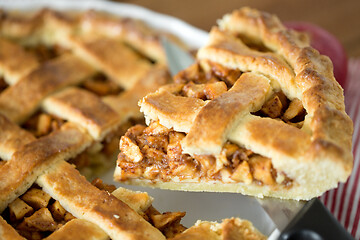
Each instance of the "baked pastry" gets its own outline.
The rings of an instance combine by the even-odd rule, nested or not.
[[[13,238],[6,238],[6,234],[9,234],[11,230],[10,223],[17,231],[17,232],[27,239],[41,239],[50,235],[48,239],[65,239],[67,232],[72,232],[75,228],[78,235],[84,234],[84,239],[90,235],[99,236],[94,239],[107,239],[108,234],[113,239],[138,239],[142,238],[151,239],[165,239],[162,235],[160,231],[153,227],[138,214],[123,202],[118,200],[108,192],[100,190],[93,186],[68,163],[60,159],[57,164],[52,164],[35,182],[39,185],[29,188],[20,198],[16,198],[2,214],[1,225],[2,230],[0,233],[3,234],[2,239],[15,239]],[[75,218],[85,219],[80,221],[70,221]],[[139,232],[138,229],[142,229],[143,233]],[[54,237],[52,236],[51,232],[55,232]],[[22,239],[18,234],[18,239]],[[16,233],[12,230],[12,234]],[[8,223],[3,220],[6,219]]]
[[[141,117],[138,110],[137,101],[148,92],[156,89],[169,79],[164,65],[163,54],[158,39],[158,33],[150,29],[140,22],[130,19],[123,19],[92,11],[74,14],[57,12],[50,10],[43,10],[31,15],[24,13],[18,15],[1,11],[0,28],[0,141],[0,212],[32,186],[38,176],[58,161],[68,160],[76,165],[85,174],[90,177],[113,165],[117,154],[118,138],[124,131]],[[149,53],[146,48],[153,48]]]
[[[173,238],[177,239],[184,234],[184,238],[197,232],[203,236],[203,234],[219,234],[226,231],[236,232],[246,239],[267,239],[256,230],[249,221],[237,219],[227,219],[221,224],[205,222],[182,233],[186,228],[180,224],[181,218],[186,214],[182,212],[169,212],[161,213],[151,206],[153,199],[145,192],[136,192],[126,189],[104,184],[100,179],[95,179],[92,186],[71,164],[61,160],[48,168],[25,193],[10,203],[0,217],[0,238],[4,240],[27,239],[45,239],[49,240],[64,239],[110,239],[162,239]],[[229,239],[225,234],[222,239]]]
[[[269,196],[287,199],[310,199],[319,195],[347,179],[352,169],[351,141],[353,129],[352,121],[345,112],[343,90],[334,78],[331,60],[311,47],[306,35],[285,28],[276,16],[249,8],[242,8],[224,16],[219,22],[219,26],[212,29],[207,45],[198,50],[196,63],[178,74],[174,79],[175,83],[165,86],[143,98],[139,104],[149,126],[140,125],[130,128],[120,142],[120,152],[114,176],[115,180],[132,184],[188,191],[204,191],[237,192],[260,197]]]
[[[236,218],[232,218],[230,219],[224,219],[222,223],[203,221],[197,221],[194,226],[186,230],[181,234],[176,235],[172,240],[185,240],[189,239],[194,240],[203,240],[201,239],[217,240],[245,239],[251,240],[254,239],[268,239],[260,233],[254,228],[250,222]]]
[[[160,33],[150,28],[143,23],[133,19],[117,17],[94,11],[79,13],[64,13],[46,9],[30,15],[25,13],[20,14],[1,12],[0,45],[0,119],[5,118],[22,127],[27,133],[18,129],[12,133],[14,126],[6,120],[2,120],[2,132],[0,138],[7,139],[7,144],[3,144],[0,157],[3,160],[9,160],[13,151],[19,149],[12,142],[19,144],[17,137],[25,144],[36,139],[47,135],[68,122],[74,123],[73,127],[87,142],[76,152],[68,156],[71,162],[77,165],[87,177],[97,176],[114,164],[118,151],[118,139],[128,128],[137,122],[142,122],[142,116],[137,105],[138,100],[150,92],[155,90],[169,80],[163,51],[159,42]],[[14,136],[16,131],[21,131],[22,136]]]
[[[101,165],[111,162],[111,157],[116,156],[119,136],[130,126],[143,117],[136,102],[148,93],[153,91],[170,80],[166,69],[164,55],[158,40],[159,33],[132,19],[123,19],[92,11],[84,13],[61,13],[50,10],[43,10],[32,16],[9,14],[1,11],[0,26],[0,218],[0,239],[8,240],[21,239],[45,239],[49,240],[62,239],[163,239],[175,237],[187,229],[179,223],[185,212],[171,212],[161,213],[151,206],[152,198],[145,193],[137,192],[104,184],[99,179],[93,180],[93,185],[84,178],[74,166],[65,161],[73,162],[80,171],[87,175],[98,175]],[[260,239],[265,239],[247,221],[235,220],[242,223],[232,227],[234,230],[248,228],[247,232],[252,232]]]

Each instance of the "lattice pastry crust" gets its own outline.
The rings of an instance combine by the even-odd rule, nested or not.
[[[163,235],[134,212],[128,211],[129,207],[105,194],[93,189],[65,160],[76,163],[79,168],[96,172],[99,168],[88,165],[92,158],[96,159],[96,164],[111,164],[117,154],[118,139],[122,132],[141,116],[138,111],[137,100],[169,81],[163,55],[158,39],[160,34],[134,19],[124,19],[93,11],[82,13],[62,13],[51,10],[43,10],[33,14],[0,12],[0,193],[0,210],[1,214],[11,204],[22,204],[18,197],[24,194],[36,181],[40,185],[47,182],[39,179],[50,175],[56,165],[61,173],[53,186],[60,184],[52,194],[58,193],[66,199],[71,194],[67,208],[78,209],[77,217],[82,218],[99,202],[101,206],[116,207],[120,215],[127,214],[130,225],[134,218],[133,226],[144,227],[146,234],[164,239]],[[109,234],[117,238],[123,236],[128,238],[139,239],[142,234],[131,230],[127,233],[124,222],[117,226],[115,222],[123,221],[110,218],[97,213],[97,217],[113,232],[107,234],[101,233],[97,239],[104,239]],[[10,227],[1,219],[0,239],[16,239],[14,230],[6,230]],[[89,234],[100,231],[97,226],[81,221],[76,221],[69,226],[82,229],[94,228]],[[83,205],[83,209],[76,208],[76,200]],[[86,195],[80,196],[78,190],[86,191]],[[45,217],[44,210],[35,216]],[[93,197],[92,202],[86,201],[86,196]],[[71,187],[80,188],[72,193]],[[72,185],[64,189],[62,184]],[[67,180],[65,174],[70,174]],[[96,193],[99,198],[95,201]]]
[[[103,184],[101,180],[94,181],[94,186],[87,181],[73,166],[62,160],[47,169],[36,181],[37,186],[33,187],[10,204],[0,217],[0,238],[4,240],[27,239],[41,239],[52,240],[59,239],[63,240],[70,239],[157,239],[203,239],[200,237],[211,236],[215,239],[234,239],[230,236],[236,236],[242,239],[267,239],[254,228],[250,222],[238,218],[226,219],[220,224],[215,222],[200,222],[188,229],[179,223],[185,212],[171,212],[159,213],[152,205],[153,200],[147,193],[132,191],[121,187],[117,189],[113,186]]]
[[[309,199],[320,195],[327,190],[346,180],[352,169],[351,139],[353,130],[352,122],[345,112],[343,90],[334,78],[332,64],[329,58],[310,47],[308,38],[304,35],[284,27],[276,16],[248,8],[243,8],[224,16],[211,31],[208,43],[197,52],[197,63],[177,75],[173,84],[162,87],[157,91],[148,95],[139,102],[149,127],[134,126],[121,138],[118,164],[115,173],[116,180],[130,183],[177,190],[198,191],[238,192],[250,195],[297,199]]]
[[[1,133],[0,160],[9,160],[20,145],[28,143],[46,135],[57,129],[61,129],[62,124],[73,123],[72,127],[82,139],[88,139],[74,153],[69,155],[70,161],[76,164],[87,176],[92,177],[111,165],[117,154],[118,139],[125,130],[135,122],[141,120],[142,114],[138,112],[137,100],[169,81],[164,55],[159,40],[160,33],[137,20],[117,17],[103,13],[92,11],[81,13],[62,13],[46,9],[35,13],[8,13],[1,10],[0,45],[0,105]],[[20,125],[22,130],[12,123]],[[72,140],[67,138],[65,142]]]

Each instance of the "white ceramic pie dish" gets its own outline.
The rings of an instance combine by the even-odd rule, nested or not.
[[[128,188],[148,192],[155,200],[153,205],[161,211],[186,211],[187,213],[182,222],[186,226],[192,226],[197,219],[212,221],[219,221],[224,218],[233,217],[238,217],[252,221],[255,226],[265,235],[269,235],[274,227],[273,223],[255,199],[251,197],[243,196],[239,194],[223,193],[198,193],[173,191],[131,186],[125,186]],[[77,10],[81,11],[89,9],[104,11],[117,15],[141,19],[151,26],[171,33],[177,36],[189,46],[195,48],[202,46],[207,41],[207,33],[188,24],[176,18],[162,14],[157,13],[135,5],[98,0],[80,0],[76,1],[66,0],[58,0],[54,1],[42,0],[0,0],[0,8],[8,10],[17,10],[26,11],[40,9],[46,7],[59,10]],[[113,168],[105,175],[101,177],[106,183],[113,184],[117,186],[124,186],[119,183],[114,183],[112,179]]]

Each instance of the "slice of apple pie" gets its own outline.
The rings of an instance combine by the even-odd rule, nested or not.
[[[176,190],[234,192],[257,196],[270,196],[288,199],[310,199],[320,195],[328,189],[336,187],[339,182],[345,182],[352,170],[351,140],[353,131],[352,122],[345,112],[343,90],[334,78],[332,64],[329,58],[310,47],[308,38],[304,35],[284,27],[276,16],[248,8],[243,8],[225,16],[219,21],[219,25],[211,30],[208,43],[198,51],[196,63],[175,76],[174,83],[162,87],[157,91],[146,96],[139,103],[141,110],[145,115],[147,126],[138,125],[130,128],[120,142],[120,151],[114,177],[117,181]]]

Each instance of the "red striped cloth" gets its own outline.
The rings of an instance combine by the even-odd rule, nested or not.
[[[349,62],[349,70],[347,82],[345,89],[345,103],[347,112],[352,119],[354,124],[353,146],[354,164],[353,171],[348,181],[344,184],[339,184],[339,188],[328,191],[324,194],[320,198],[327,207],[340,222],[356,239],[360,239],[360,186],[359,182],[360,174],[360,110],[360,59],[351,59]]]

